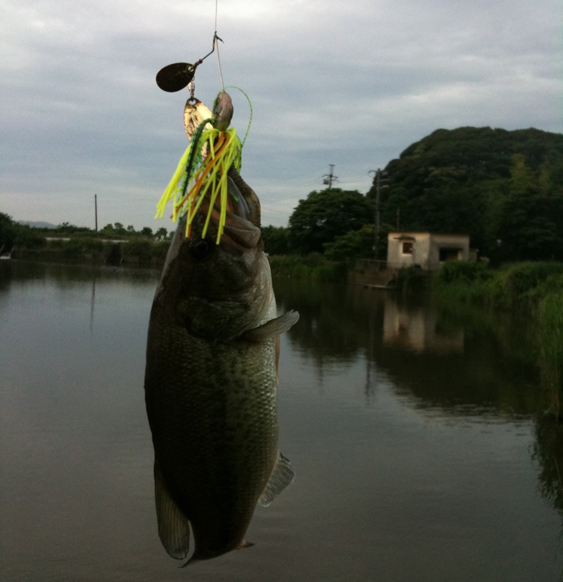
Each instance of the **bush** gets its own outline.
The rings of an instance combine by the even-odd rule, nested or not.
[[[79,239],[72,239],[68,241],[63,241],[63,244],[61,246],[62,253],[65,258],[72,259],[78,258],[82,256],[83,250],[83,242]]]
[[[484,263],[460,261],[447,261],[436,274],[437,280],[445,283],[460,282],[472,283],[476,281],[481,281],[489,278],[489,273],[485,264]]]
[[[546,296],[540,303],[538,317],[540,349],[540,368],[542,376],[542,382],[547,389],[548,397],[549,412],[560,419],[562,413],[561,406],[563,399],[563,291]]]
[[[552,275],[556,275],[563,274],[563,263],[555,262],[526,262],[509,266],[506,270],[505,285],[506,291],[511,301],[517,301],[521,299],[543,283]]]
[[[134,240],[122,245],[121,249],[124,257],[129,259],[132,258],[138,258],[139,262],[146,263],[151,261],[152,253],[152,244],[147,240]]]
[[[312,253],[304,256],[290,255],[277,255],[268,257],[273,275],[278,276],[304,278],[327,281],[342,281],[346,280],[347,274],[346,268],[344,264],[326,260],[320,253]]]
[[[29,249],[39,249],[47,244],[46,238],[33,229],[27,226],[16,225],[15,245]]]
[[[169,242],[162,242],[156,243],[152,245],[151,253],[154,258],[158,260],[164,261],[171,243]]]
[[[563,272],[558,274],[551,274],[542,282],[536,287],[526,293],[526,297],[533,301],[535,303],[539,303],[544,298],[552,294],[556,294],[563,293]]]
[[[403,291],[409,293],[422,291],[428,287],[429,278],[423,275],[419,267],[412,266],[408,268],[400,269],[397,275],[397,287]]]
[[[358,230],[350,231],[342,236],[336,237],[334,241],[329,243],[324,243],[325,255],[329,260],[338,261],[343,261],[352,260],[360,258],[374,258],[374,226],[368,224]]]

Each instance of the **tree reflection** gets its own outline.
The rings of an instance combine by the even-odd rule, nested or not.
[[[396,390],[403,395],[408,395],[412,403],[418,408],[440,408],[447,414],[461,415],[469,413],[511,416],[518,415],[531,416],[538,410],[541,392],[537,389],[537,372],[529,356],[532,352],[525,326],[508,318],[489,313],[485,316],[482,310],[450,309],[430,304],[418,298],[403,298],[399,295],[385,291],[373,291],[356,285],[340,286],[321,282],[284,279],[275,281],[276,294],[282,311],[290,307],[300,311],[300,321],[288,334],[293,347],[312,360],[321,374],[323,366],[335,363],[351,363],[366,359],[366,392],[372,391],[373,378],[379,372],[390,378]]]
[[[542,497],[551,501],[563,519],[563,424],[555,422],[551,417],[540,417],[535,424],[535,431],[536,441],[534,445],[533,457],[540,465],[539,486]]]

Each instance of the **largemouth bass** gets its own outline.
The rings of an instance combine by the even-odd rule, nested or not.
[[[297,321],[298,313],[290,311],[278,318],[269,265],[263,250],[260,228],[259,203],[256,195],[232,168],[229,174],[229,197],[233,205],[219,245],[215,244],[219,215],[218,209],[213,210],[206,238],[202,239],[203,224],[209,209],[204,204],[192,224],[191,238],[185,239],[185,217],[180,223],[170,248],[152,306],[148,337],[145,383],[146,404],[155,452],[154,476],[159,537],[167,551],[173,558],[186,559],[189,553],[190,524],[196,546],[189,561],[212,558],[246,545],[245,534],[258,501],[266,505],[293,480],[293,473],[288,461],[278,450],[277,375],[279,336]]]

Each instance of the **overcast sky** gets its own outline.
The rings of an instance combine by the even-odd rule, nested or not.
[[[263,224],[285,225],[294,206],[312,190],[323,188],[322,177],[334,163],[339,187],[367,192],[372,179],[368,172],[384,166],[411,144],[439,128],[486,126],[514,129],[533,127],[563,133],[563,5],[560,0],[319,0],[218,0],[218,34],[225,42],[219,47],[225,84],[240,86],[251,98],[255,115],[243,156],[242,175],[263,201]],[[165,93],[156,86],[155,73],[163,66],[177,61],[193,62],[210,51],[215,23],[215,0],[95,0],[0,0],[0,92],[2,161],[0,181],[0,210],[16,219],[94,226],[94,194],[98,194],[100,227],[111,221],[136,226],[171,227],[169,220],[154,222],[155,206],[188,142],[183,129],[183,108],[189,92]],[[210,107],[220,86],[217,62],[213,54],[196,70],[196,96]],[[243,135],[248,121],[248,105],[240,93],[231,91],[235,104],[234,126]]]

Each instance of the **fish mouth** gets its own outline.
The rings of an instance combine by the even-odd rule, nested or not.
[[[234,253],[240,254],[256,248],[261,244],[261,230],[248,219],[251,212],[245,199],[229,177],[229,193],[226,212],[226,219],[219,243],[224,250]],[[208,200],[203,200],[195,218],[195,233],[202,233],[203,225],[209,214],[209,223],[206,237],[216,241],[221,217],[221,208],[216,202],[210,212],[210,205]]]

